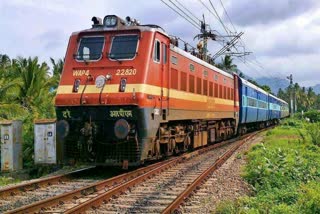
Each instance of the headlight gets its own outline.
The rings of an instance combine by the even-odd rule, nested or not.
[[[119,139],[125,139],[129,133],[130,131],[130,126],[128,122],[124,119],[121,119],[117,120],[114,126],[114,132],[115,136]]]
[[[117,24],[117,16],[111,15],[107,15],[109,16],[105,16],[104,19],[104,25],[107,27],[115,27]]]
[[[100,88],[104,86],[105,82],[105,77],[102,75],[101,75],[97,77],[95,81],[95,84],[97,88]]]

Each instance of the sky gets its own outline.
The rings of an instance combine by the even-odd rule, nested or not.
[[[192,13],[191,17],[201,19],[203,14],[212,31],[216,30],[221,35],[227,35],[222,25],[214,15],[213,5],[226,27],[234,34],[244,32],[238,47],[239,51],[253,52],[244,58],[235,57],[234,62],[242,72],[254,78],[263,77],[270,77],[285,78],[293,73],[293,80],[303,86],[312,86],[320,83],[320,0],[312,0],[211,0],[212,6],[208,0],[162,0],[168,4],[174,3],[182,8],[182,5]],[[57,59],[64,57],[68,43],[69,36],[73,32],[91,28],[91,16],[103,17],[109,14],[114,14],[124,18],[128,16],[135,18],[143,24],[156,24],[164,28],[168,34],[177,36],[194,46],[198,43],[194,38],[200,31],[169,8],[160,0],[81,0],[74,1],[58,0],[0,0],[0,54],[6,54],[13,58],[19,56],[27,57],[32,56],[38,56],[40,60],[49,62],[50,56]],[[223,46],[215,41],[210,41],[209,50],[213,55]]]

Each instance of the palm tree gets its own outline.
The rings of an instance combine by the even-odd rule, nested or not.
[[[18,78],[19,76],[14,72],[13,65],[14,60],[12,60],[6,55],[0,55],[0,118],[5,119],[11,119],[20,118],[26,115],[28,112],[18,104],[15,101],[15,97],[17,96],[18,90],[18,83],[20,82]]]
[[[46,63],[39,64],[38,57],[25,59],[27,58],[18,57],[18,58],[14,63],[14,70],[19,76],[18,91],[18,95],[16,98],[19,103],[24,107],[30,109],[33,104],[34,99],[39,97],[42,90],[49,90],[51,84],[49,80],[50,79],[49,72],[49,68]]]
[[[60,59],[59,58],[56,62],[53,58],[50,58],[51,64],[52,64],[52,68],[53,78],[52,76],[53,85],[54,89],[56,89],[59,83],[61,76],[64,64],[64,60]]]
[[[233,60],[230,55],[226,55],[223,59],[222,57],[222,62],[217,64],[217,67],[226,71],[230,73],[237,72],[237,65],[233,64]]]
[[[314,92],[312,87],[309,87],[307,93],[307,108],[308,110],[313,108],[314,105],[316,100],[316,96],[315,92]]]

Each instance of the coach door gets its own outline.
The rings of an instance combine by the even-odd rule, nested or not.
[[[169,53],[169,45],[164,42],[161,42],[162,50],[162,54],[161,67],[162,71],[161,78],[161,103],[162,119],[165,120],[166,120],[167,116],[169,113],[169,63],[169,57],[168,59]]]

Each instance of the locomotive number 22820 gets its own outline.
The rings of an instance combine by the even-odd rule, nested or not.
[[[124,76],[127,75],[136,75],[137,71],[136,69],[117,69],[116,71],[116,75]]]

